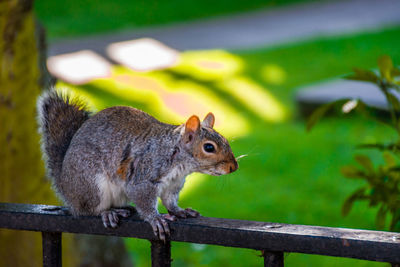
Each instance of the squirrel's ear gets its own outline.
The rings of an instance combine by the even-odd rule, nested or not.
[[[205,127],[213,128],[215,122],[215,118],[213,114],[214,113],[209,112],[204,119],[202,123]]]
[[[187,144],[192,142],[194,133],[196,133],[200,128],[200,122],[199,118],[195,115],[192,115],[187,121],[185,125],[185,131],[184,135],[185,143]]]

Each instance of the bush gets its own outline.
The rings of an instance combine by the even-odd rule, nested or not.
[[[376,164],[376,168],[370,156],[362,154],[358,154],[354,156],[357,166],[351,165],[345,166],[341,168],[341,172],[346,178],[364,180],[366,184],[356,190],[347,197],[342,207],[342,213],[344,216],[349,213],[355,201],[368,201],[370,207],[379,207],[375,220],[377,228],[381,229],[385,228],[388,215],[390,220],[389,227],[389,231],[400,231],[400,119],[400,102],[393,92],[400,91],[400,69],[394,66],[390,56],[382,56],[378,60],[379,73],[369,70],[355,68],[354,73],[344,78],[354,80],[374,83],[385,96],[388,104],[388,113],[390,113],[390,119],[386,116],[382,116],[382,111],[368,105],[359,99],[341,99],[322,106],[315,111],[309,118],[307,124],[307,129],[310,130],[328,111],[339,110],[343,113],[357,112],[390,126],[396,133],[397,138],[396,142],[384,140],[379,143],[360,144],[357,148],[378,150],[384,160],[382,164]]]

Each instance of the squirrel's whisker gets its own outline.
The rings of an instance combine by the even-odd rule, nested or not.
[[[237,157],[236,158],[237,161],[240,160],[240,159],[248,156],[248,154],[243,154]]]

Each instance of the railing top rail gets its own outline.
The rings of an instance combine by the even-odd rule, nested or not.
[[[260,222],[215,218],[201,217],[200,218],[180,220],[170,223],[171,233],[171,241],[175,241],[208,244],[273,251],[293,252],[355,258],[376,261],[400,263],[400,233],[340,228]],[[114,229],[105,229],[99,216],[83,216],[77,217],[71,216],[65,208],[54,206],[26,204],[0,203],[0,228],[49,232],[64,232],[86,234],[113,235],[113,236],[132,237],[153,240],[154,238],[150,225],[139,218],[136,214],[126,219],[122,219],[118,228]]]

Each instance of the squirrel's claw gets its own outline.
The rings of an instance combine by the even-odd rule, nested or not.
[[[175,215],[171,214],[163,214],[163,216],[162,214],[163,218],[169,221],[176,221],[178,219]]]
[[[101,214],[102,219],[103,223],[103,225],[107,228],[111,227],[112,228],[116,228],[118,224],[119,220],[118,216],[115,211],[110,210],[106,210],[108,211],[103,211]]]
[[[129,217],[131,213],[130,210],[122,208],[112,208],[112,209],[104,211],[101,214],[103,225],[107,228],[112,227],[110,228],[115,228],[118,226],[119,218],[120,217],[125,217],[123,218]]]
[[[185,211],[187,217],[190,218],[195,218],[200,216],[200,213],[197,211],[190,208],[187,208],[183,211]]]
[[[169,237],[170,235],[170,231],[168,223],[165,218],[161,215],[160,215],[150,222],[150,223],[153,229],[154,234],[158,237],[161,241],[166,242],[166,237]]]
[[[194,218],[200,216],[200,213],[195,210],[194,210],[190,208],[185,208],[187,209],[182,209],[178,211],[169,211],[170,214],[177,217],[178,218]]]
[[[124,218],[126,218],[130,216],[131,214],[131,210],[128,208],[114,208],[110,210],[114,211],[118,216],[120,216]]]

